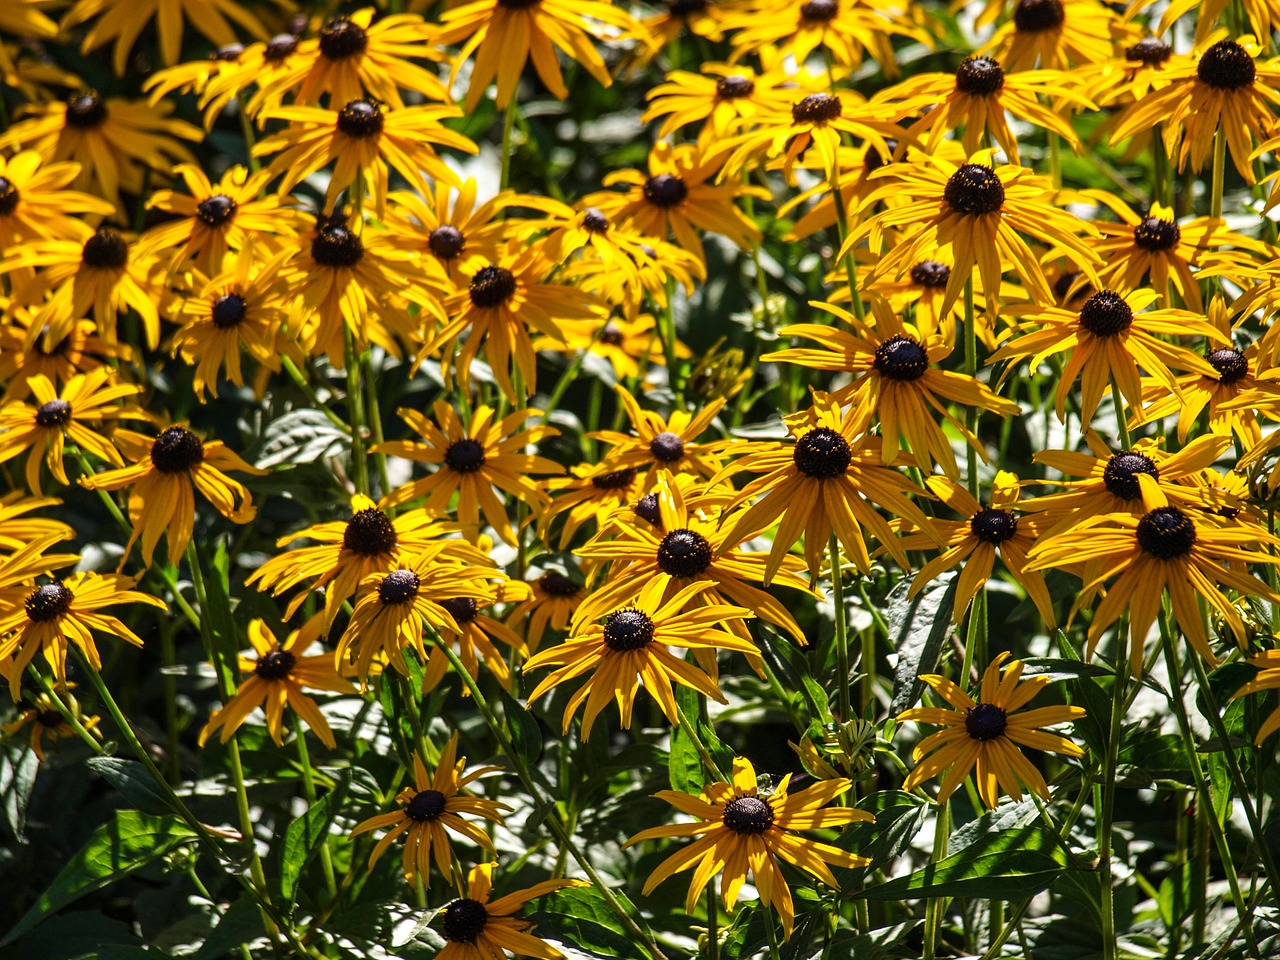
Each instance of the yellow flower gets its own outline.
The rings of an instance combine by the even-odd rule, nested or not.
[[[441,604],[457,626],[456,632],[446,623],[439,631],[439,638],[425,666],[422,688],[425,693],[437,687],[448,671],[450,664],[443,647],[453,648],[467,673],[473,680],[477,678],[481,661],[504,689],[511,690],[511,668],[507,659],[495,644],[495,640],[510,648],[515,658],[524,659],[529,653],[525,640],[496,617],[485,612],[484,608],[496,604],[527,600],[531,591],[525,582],[502,579],[493,590],[490,596],[482,601],[473,596],[457,596],[443,600]],[[462,696],[470,696],[470,687],[464,684]]]
[[[511,608],[505,619],[506,625],[514,629],[518,624],[525,624],[516,634],[524,639],[526,651],[530,654],[536,653],[548,627],[559,633],[566,631],[583,597],[584,589],[581,583],[554,569],[549,569],[540,576],[528,581],[530,596]]]
[[[110,344],[96,335],[93,320],[74,321],[65,337],[52,341],[41,335],[41,327],[35,324],[35,312],[30,308],[18,307],[13,310],[9,321],[0,326],[0,381],[9,383],[0,400],[4,402],[30,397],[29,379],[41,374],[54,384],[66,383],[74,377],[106,365],[109,358],[114,358],[122,365],[132,362],[133,352],[128,345],[117,342]],[[0,296],[0,310],[6,301]]]
[[[694,414],[675,408],[667,419],[654,411],[641,409],[636,398],[620,383],[615,390],[633,430],[633,435],[611,430],[598,431],[594,437],[610,447],[602,466],[613,472],[634,468],[646,468],[645,489],[651,489],[662,474],[694,473],[708,479],[722,467],[721,453],[732,446],[733,441],[698,442],[727,401],[723,398],[709,402]]]
[[[656,320],[652,314],[644,313],[631,320],[616,316],[606,320],[595,318],[583,321],[569,320],[561,322],[562,341],[543,335],[535,338],[532,343],[535,351],[553,350],[572,355],[584,350],[608,361],[619,381],[641,377],[650,364],[664,364],[663,346],[656,330]],[[685,359],[692,355],[688,347],[677,339],[675,346],[676,358]]]
[[[46,760],[45,747],[46,738],[51,745],[62,739],[68,739],[78,736],[76,729],[65,717],[52,698],[45,692],[36,695],[30,705],[20,710],[17,718],[0,726],[0,733],[7,737],[17,734],[25,727],[30,726],[29,745],[40,761]],[[65,690],[59,696],[83,729],[98,739],[103,738],[98,726],[100,722],[100,716],[83,714],[79,702]]]
[[[793,833],[834,828],[875,819],[870,813],[853,807],[829,807],[830,802],[849,791],[853,783],[847,779],[824,780],[802,790],[790,793],[791,774],[786,774],[771,793],[761,796],[754,767],[744,756],[733,760],[732,783],[708,783],[698,799],[677,791],[661,791],[655,795],[683,813],[698,819],[692,823],[678,823],[645,829],[628,840],[624,847],[647,840],[683,836],[696,837],[694,841],[664,860],[647,879],[643,891],[646,896],[663,881],[676,873],[697,867],[686,898],[686,912],[692,912],[707,883],[721,870],[721,896],[726,909],[731,911],[750,871],[763,906],[778,909],[787,938],[794,927],[794,907],[789,887],[778,862],[779,858],[801,869],[832,888],[841,889],[828,864],[850,869],[868,865],[869,859]]]
[[[677,130],[691,123],[702,123],[697,140],[709,144],[744,127],[748,127],[764,113],[788,109],[794,92],[786,87],[792,81],[783,70],[776,70],[759,74],[746,65],[708,62],[700,66],[700,74],[676,69],[667,73],[664,82],[645,93],[650,105],[640,119],[644,124],[665,117],[655,136],[664,140]]]
[[[393,842],[403,836],[402,872],[411,885],[420,877],[426,887],[430,886],[432,853],[439,871],[446,880],[453,879],[453,858],[449,838],[450,831],[464,837],[491,854],[495,852],[491,838],[477,825],[463,818],[460,814],[470,814],[497,824],[504,824],[502,810],[511,808],[502,803],[469,795],[465,788],[479,778],[499,768],[492,766],[478,767],[465,774],[466,758],[457,759],[458,734],[455,730],[442,752],[433,775],[429,775],[420,757],[414,755],[414,787],[405,787],[396,797],[402,809],[365,819],[350,832],[352,838],[373,830],[390,828],[374,848],[366,864],[369,872]]]
[[[543,881],[523,890],[513,892],[495,900],[489,900],[495,862],[474,866],[469,873],[466,897],[455,900],[439,911],[441,932],[448,944],[436,955],[436,960],[492,960],[503,957],[505,951],[542,960],[562,960],[564,955],[544,941],[529,934],[532,923],[515,919],[512,915],[530,900],[563,888],[587,886],[585,881],[564,878]]]
[[[502,217],[508,207],[530,205],[534,200],[506,190],[477,205],[478,183],[469,177],[456,189],[448,183],[437,183],[434,189],[420,195],[410,191],[395,191],[391,193],[386,224],[400,249],[414,249],[433,276],[440,275],[447,279],[447,292],[454,292],[465,287],[476,272],[501,258],[511,224]]]
[[[903,784],[907,791],[951,768],[938,790],[937,803],[944,803],[973,769],[980,797],[989,808],[996,808],[1001,791],[1021,801],[1024,787],[1047,801],[1051,798],[1042,774],[1019,752],[1018,745],[1071,757],[1083,757],[1083,749],[1061,736],[1039,729],[1085,716],[1083,708],[1062,705],[1041,707],[1019,713],[1050,681],[1046,674],[1022,681],[1023,662],[1014,660],[1001,670],[1010,653],[1000,653],[984,672],[976,701],[953,682],[939,675],[919,675],[919,679],[930,687],[954,709],[915,707],[898,714],[898,721],[910,720],[944,727],[918,743],[912,754],[917,763]]]
[[[1251,666],[1257,668],[1258,672],[1251,681],[1242,686],[1232,695],[1232,700],[1251,694],[1280,688],[1280,650],[1268,650],[1250,657],[1247,662]],[[1255,740],[1256,745],[1261,747],[1266,738],[1280,728],[1280,706],[1270,713],[1257,732]]]
[[[1076,65],[1091,64],[1110,58],[1113,47],[1112,32],[1121,33],[1125,30],[1117,14],[1095,0],[1015,0],[1011,16],[978,52],[998,57],[1010,71],[1030,70],[1037,67],[1048,70],[1063,70]]]
[[[65,239],[83,241],[91,235],[92,229],[82,219],[83,215],[108,216],[114,211],[112,205],[88,194],[66,189],[80,174],[79,164],[67,162],[45,162],[35,150],[25,150],[10,157],[0,155],[0,251],[9,252],[18,242],[45,239]]]
[[[245,676],[232,699],[215,712],[200,732],[199,742],[202,747],[213,733],[221,729],[220,742],[226,744],[252,712],[260,706],[265,710],[268,733],[277,745],[283,744],[283,713],[286,706],[295,712],[329,749],[335,749],[336,742],[331,729],[314,700],[303,692],[304,687],[332,692],[354,694],[359,691],[336,670],[333,656],[328,652],[305,657],[306,651],[320,638],[323,628],[322,617],[311,618],[301,629],[291,631],[283,645],[261,619],[254,619],[246,630],[257,659],[239,658],[239,672]]]
[[[23,516],[34,510],[61,505],[62,501],[56,498],[25,498],[19,490],[0,495],[0,550],[18,551],[37,540],[45,541],[46,545],[74,538],[76,534],[71,526],[61,521],[46,518]],[[36,567],[37,573],[44,568]],[[66,555],[74,559],[75,555]]]

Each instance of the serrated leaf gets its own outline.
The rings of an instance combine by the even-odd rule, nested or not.
[[[83,847],[70,859],[47,889],[0,942],[0,946],[7,945],[59,910],[83,896],[107,886],[192,840],[196,835],[188,825],[174,816],[153,816],[133,810],[116,811],[112,821],[97,828]]]
[[[955,601],[957,580],[953,572],[948,572],[937,579],[927,588],[912,599],[907,598],[910,580],[902,580],[888,595],[887,619],[890,640],[899,655],[895,670],[894,693],[889,713],[895,716],[919,700],[923,686],[917,676],[935,670],[947,634],[951,627],[951,619]]]
[[[168,798],[156,785],[154,780],[141,763],[114,757],[93,757],[86,760],[86,765],[113,785],[132,804],[144,812],[159,815],[175,812]]]
[[[336,455],[350,445],[350,434],[340,429],[318,410],[307,408],[292,411],[276,419],[265,428],[263,448],[255,464],[263,470],[283,464],[309,463],[327,456]]]
[[[636,953],[636,946],[600,893],[593,887],[562,889],[542,899],[537,914],[533,917],[540,931],[545,928],[560,934],[562,938],[578,947],[609,957],[633,957]]]
[[[297,881],[312,858],[327,839],[332,821],[344,798],[350,782],[349,774],[338,781],[336,788],[313,804],[304,815],[292,821],[287,828],[281,854],[281,870],[280,885],[282,896],[291,904],[296,896]]]

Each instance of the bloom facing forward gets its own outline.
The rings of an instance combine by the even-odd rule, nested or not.
[[[984,672],[977,701],[950,680],[936,674],[919,676],[954,709],[917,707],[902,712],[897,719],[940,725],[944,728],[919,742],[912,755],[918,763],[903,784],[908,791],[951,767],[938,792],[938,803],[945,802],[973,768],[981,800],[990,808],[996,808],[1001,791],[1021,801],[1024,787],[1046,800],[1051,799],[1043,777],[1014,744],[1074,757],[1083,757],[1083,750],[1071,741],[1038,728],[1084,717],[1084,709],[1060,704],[1016,713],[1050,682],[1047,674],[1020,681],[1024,665],[1018,660],[1011,661],[1001,677],[1001,666],[1010,655],[1006,652],[998,655]]]
[[[832,828],[875,818],[868,812],[850,807],[823,808],[853,786],[848,779],[825,780],[791,795],[788,791],[792,774],[787,774],[769,796],[758,794],[756,771],[745,757],[735,757],[731,783],[709,783],[698,799],[676,791],[661,791],[655,795],[699,821],[653,827],[636,834],[623,847],[651,839],[680,836],[698,837],[695,841],[666,859],[647,879],[643,892],[647,896],[657,885],[674,874],[698,866],[686,898],[686,910],[691,913],[701,893],[714,874],[721,870],[721,894],[726,910],[732,910],[749,870],[765,907],[776,904],[788,938],[794,925],[794,909],[790,890],[780,868],[777,857],[801,868],[834,889],[840,886],[827,864],[853,869],[870,863],[869,859],[789,832]]]
[[[436,960],[491,960],[505,956],[504,949],[522,956],[540,958],[544,960],[560,960],[564,955],[546,942],[529,934],[532,923],[515,919],[512,915],[530,900],[566,887],[586,886],[586,881],[564,878],[547,880],[491,901],[489,898],[495,862],[476,865],[469,873],[467,895],[452,902],[439,912],[442,932],[448,943],[436,956]]]

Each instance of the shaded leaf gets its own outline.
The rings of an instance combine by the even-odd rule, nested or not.
[[[889,592],[887,615],[890,641],[898,653],[890,715],[894,716],[908,708],[920,698],[922,687],[918,675],[935,671],[943,643],[950,628],[956,593],[956,578],[954,572],[947,572],[911,600],[907,597],[910,581],[904,579]]]
[[[243,944],[249,943],[265,934],[260,910],[255,900],[246,895],[235,901],[219,919],[216,925],[194,956],[192,960],[215,960]]]
[[[86,765],[113,785],[133,805],[144,812],[159,815],[175,812],[169,800],[160,790],[152,777],[141,763],[114,757],[93,757],[86,760]]]
[[[28,805],[35,783],[39,765],[38,757],[26,744],[10,743],[0,753],[0,802],[3,806],[6,821],[14,837],[25,844],[25,828]]]
[[[344,798],[350,782],[350,776],[345,774],[333,790],[320,799],[302,816],[292,821],[286,830],[281,856],[281,870],[280,885],[282,896],[291,903],[296,895],[297,881],[307,865],[328,837],[332,821]]]

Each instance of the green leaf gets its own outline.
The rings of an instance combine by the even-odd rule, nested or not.
[[[0,946],[7,945],[59,910],[83,896],[107,886],[192,840],[196,835],[187,824],[174,816],[153,816],[134,810],[116,811],[114,820],[99,827],[81,850],[72,857],[48,888],[0,942]]]
[[[870,872],[883,868],[905,850],[918,833],[928,813],[929,805],[916,796],[900,791],[880,791],[858,802],[858,806],[875,815],[875,821],[852,824],[836,844],[842,849],[853,851],[871,859],[872,864],[849,872],[858,882]]]
[[[22,743],[7,744],[0,754],[0,802],[3,806],[5,818],[15,839],[25,844],[25,829],[27,810],[39,766],[39,760],[34,751]]]
[[[706,782],[701,759],[692,741],[682,724],[672,729],[670,740],[670,752],[668,758],[668,772],[671,789],[688,794],[699,794]]]
[[[735,755],[734,751],[723,743],[715,732],[712,726],[701,719],[700,693],[692,689],[681,685],[676,687],[674,694],[677,703],[684,714],[695,726],[697,735],[715,763],[726,776],[730,774]]]
[[[918,680],[920,673],[932,673],[936,668],[945,638],[950,629],[956,594],[956,578],[954,572],[948,572],[937,579],[927,588],[912,599],[907,598],[910,581],[904,579],[889,592],[887,615],[889,638],[898,654],[890,715],[895,716],[919,700],[923,684]]]
[[[144,812],[159,815],[175,812],[168,798],[156,785],[154,780],[141,763],[114,757],[93,757],[86,760],[86,765],[113,785],[131,803]]]
[[[533,765],[543,753],[543,737],[536,718],[529,710],[504,689],[499,688],[505,714],[513,745],[529,765]]]
[[[286,830],[281,856],[281,868],[280,885],[282,895],[290,904],[294,901],[297,890],[297,881],[312,858],[327,839],[332,821],[344,798],[350,782],[350,776],[345,774],[332,791],[321,798],[302,816],[292,821]]]
[[[561,938],[569,943],[605,956],[618,957],[633,957],[636,953],[635,944],[597,889],[592,887],[562,889],[542,899],[538,912],[533,917],[541,933],[547,930],[555,931]]]

